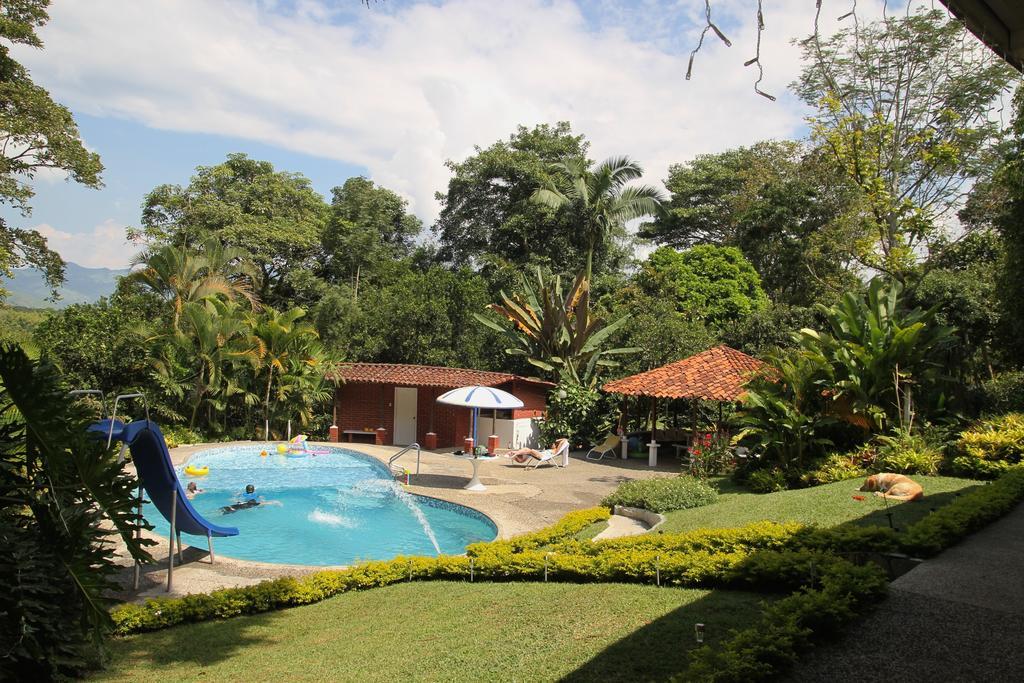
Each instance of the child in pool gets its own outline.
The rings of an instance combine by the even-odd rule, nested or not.
[[[248,508],[257,507],[261,505],[281,505],[280,501],[272,501],[264,500],[255,492],[255,488],[253,484],[248,484],[245,489],[244,493],[240,495],[240,500],[232,505],[222,507],[221,510],[224,514],[230,514],[239,510]]]
[[[191,499],[198,495],[198,494],[203,493],[203,489],[198,489],[196,482],[192,481],[188,483],[186,490],[186,498]]]

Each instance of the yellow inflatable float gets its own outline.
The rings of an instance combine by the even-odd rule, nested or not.
[[[193,465],[189,465],[184,470],[185,474],[189,476],[203,476],[209,473],[209,466],[197,467]]]

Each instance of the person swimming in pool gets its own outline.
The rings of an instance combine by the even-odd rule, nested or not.
[[[257,507],[263,505],[281,505],[280,501],[265,500],[255,492],[255,488],[253,484],[248,484],[236,503],[226,506],[222,506],[221,511],[225,514],[230,514],[242,509]]]
[[[188,483],[186,490],[186,498],[191,499],[205,491],[202,489],[198,488],[197,483],[193,481]]]

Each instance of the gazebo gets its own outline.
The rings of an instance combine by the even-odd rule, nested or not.
[[[744,384],[765,366],[763,362],[728,346],[720,345],[685,359],[641,373],[606,383],[603,387],[603,391],[630,396],[651,397],[651,421],[650,466],[657,465],[657,430],[656,413],[658,399],[698,399],[721,402],[736,402],[745,394]],[[721,404],[718,411],[721,422]]]

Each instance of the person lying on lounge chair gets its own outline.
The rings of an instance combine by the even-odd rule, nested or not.
[[[547,449],[539,450],[528,448],[523,448],[508,452],[506,455],[519,463],[527,463],[532,461],[533,466],[537,466],[542,463],[547,462],[558,465],[554,458],[562,455],[562,453],[567,451],[569,447],[569,440],[564,438],[559,438]]]

